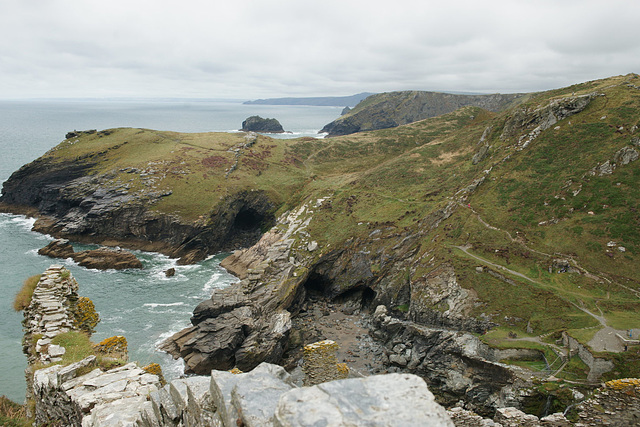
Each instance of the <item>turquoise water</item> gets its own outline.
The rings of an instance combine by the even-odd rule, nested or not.
[[[79,282],[79,294],[92,299],[102,319],[93,337],[94,342],[113,335],[124,335],[129,342],[130,358],[144,364],[155,362],[162,364],[166,377],[172,378],[182,373],[182,364],[155,350],[157,342],[188,325],[193,308],[202,300],[208,298],[213,290],[233,283],[236,279],[218,266],[223,253],[191,266],[177,266],[176,261],[160,254],[134,251],[144,265],[143,270],[117,271],[98,271],[79,267],[70,260],[56,260],[38,255],[37,250],[49,242],[51,237],[30,231],[33,220],[20,216],[0,214],[0,394],[19,402],[23,401],[25,392],[24,371],[26,360],[21,351],[22,330],[21,326],[22,314],[14,312],[11,307],[14,296],[25,278],[41,273],[53,263],[63,263]],[[98,129],[127,126],[188,132],[215,131],[234,131],[250,114],[277,118],[286,130],[295,132],[278,137],[315,136],[318,129],[339,116],[341,107],[269,106],[245,106],[238,102],[218,101],[165,101],[161,102],[135,101],[124,102],[106,101],[0,101],[0,180],[4,181],[20,166],[36,158],[64,139],[65,133],[71,130]],[[168,279],[163,273],[169,267],[176,267],[176,275]],[[77,251],[91,246],[75,245]]]

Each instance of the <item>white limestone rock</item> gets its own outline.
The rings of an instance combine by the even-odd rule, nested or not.
[[[415,375],[405,374],[390,374],[357,379],[340,380],[292,390],[282,395],[276,409],[274,425],[281,427],[306,426],[322,425],[327,426],[354,425],[387,426],[421,425],[454,427],[453,423],[443,407],[436,403],[433,395],[428,389],[425,381]]]

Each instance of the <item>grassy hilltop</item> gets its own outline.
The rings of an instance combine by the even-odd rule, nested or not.
[[[586,345],[603,325],[596,318],[601,315],[607,325],[619,330],[640,328],[640,162],[633,159],[632,151],[640,151],[640,78],[633,74],[579,84],[523,97],[518,104],[496,114],[470,105],[454,112],[394,128],[320,140],[311,138],[277,140],[261,135],[214,133],[191,134],[126,128],[80,134],[64,141],[38,161],[51,167],[72,163],[87,165],[86,173],[100,178],[105,186],[134,194],[153,191],[165,194],[151,205],[153,211],[172,215],[184,223],[207,224],[221,202],[241,192],[263,191],[273,204],[275,217],[310,200],[324,199],[307,228],[310,235],[323,248],[337,248],[360,240],[362,252],[390,251],[378,237],[402,233],[416,236],[411,264],[404,270],[402,282],[411,288],[445,263],[453,266],[458,283],[475,298],[465,313],[469,317],[489,319],[500,326],[483,338],[494,346],[527,346],[544,349],[545,343],[509,339],[507,331],[520,337],[550,336],[549,341],[564,330]],[[372,262],[373,281],[398,272],[391,267]],[[414,293],[412,301],[400,296],[394,302],[401,313],[420,300]],[[444,301],[430,300],[430,309],[444,313],[451,308]],[[441,221],[426,221],[444,209],[450,214]],[[559,274],[558,259],[568,262],[570,272]],[[636,361],[625,368],[638,375]],[[635,361],[630,354],[616,357]]]

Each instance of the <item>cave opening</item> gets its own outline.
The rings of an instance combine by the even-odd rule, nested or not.
[[[359,286],[348,290],[335,298],[334,302],[362,310],[368,311],[370,308],[376,296],[376,292],[368,286]]]
[[[326,296],[328,288],[330,287],[330,281],[324,276],[315,272],[311,273],[305,282],[304,286],[307,293],[308,297],[314,298],[321,298]]]
[[[253,209],[249,208],[242,208],[235,216],[233,225],[236,229],[240,231],[244,231],[261,230],[263,225],[266,221],[265,215]]]

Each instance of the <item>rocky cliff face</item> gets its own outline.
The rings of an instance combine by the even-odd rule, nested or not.
[[[521,94],[462,95],[433,92],[407,91],[378,94],[370,96],[353,109],[334,121],[324,126],[320,132],[326,133],[330,136],[346,135],[358,132],[389,128],[398,126],[433,117],[454,111],[465,106],[477,106],[490,111],[500,111],[524,96]]]
[[[102,243],[158,251],[181,258],[182,263],[191,263],[204,259],[207,255],[251,245],[257,241],[262,233],[261,228],[272,221],[274,206],[265,193],[257,191],[240,192],[222,199],[208,217],[196,222],[188,222],[175,215],[164,214],[153,210],[153,206],[164,197],[171,195],[170,191],[161,191],[147,188],[131,189],[125,182],[113,180],[114,174],[91,174],[94,163],[82,159],[72,162],[55,162],[48,159],[41,159],[24,166],[12,175],[3,185],[3,194],[0,200],[0,209],[9,212],[33,214],[39,216],[33,230],[81,242]]]

